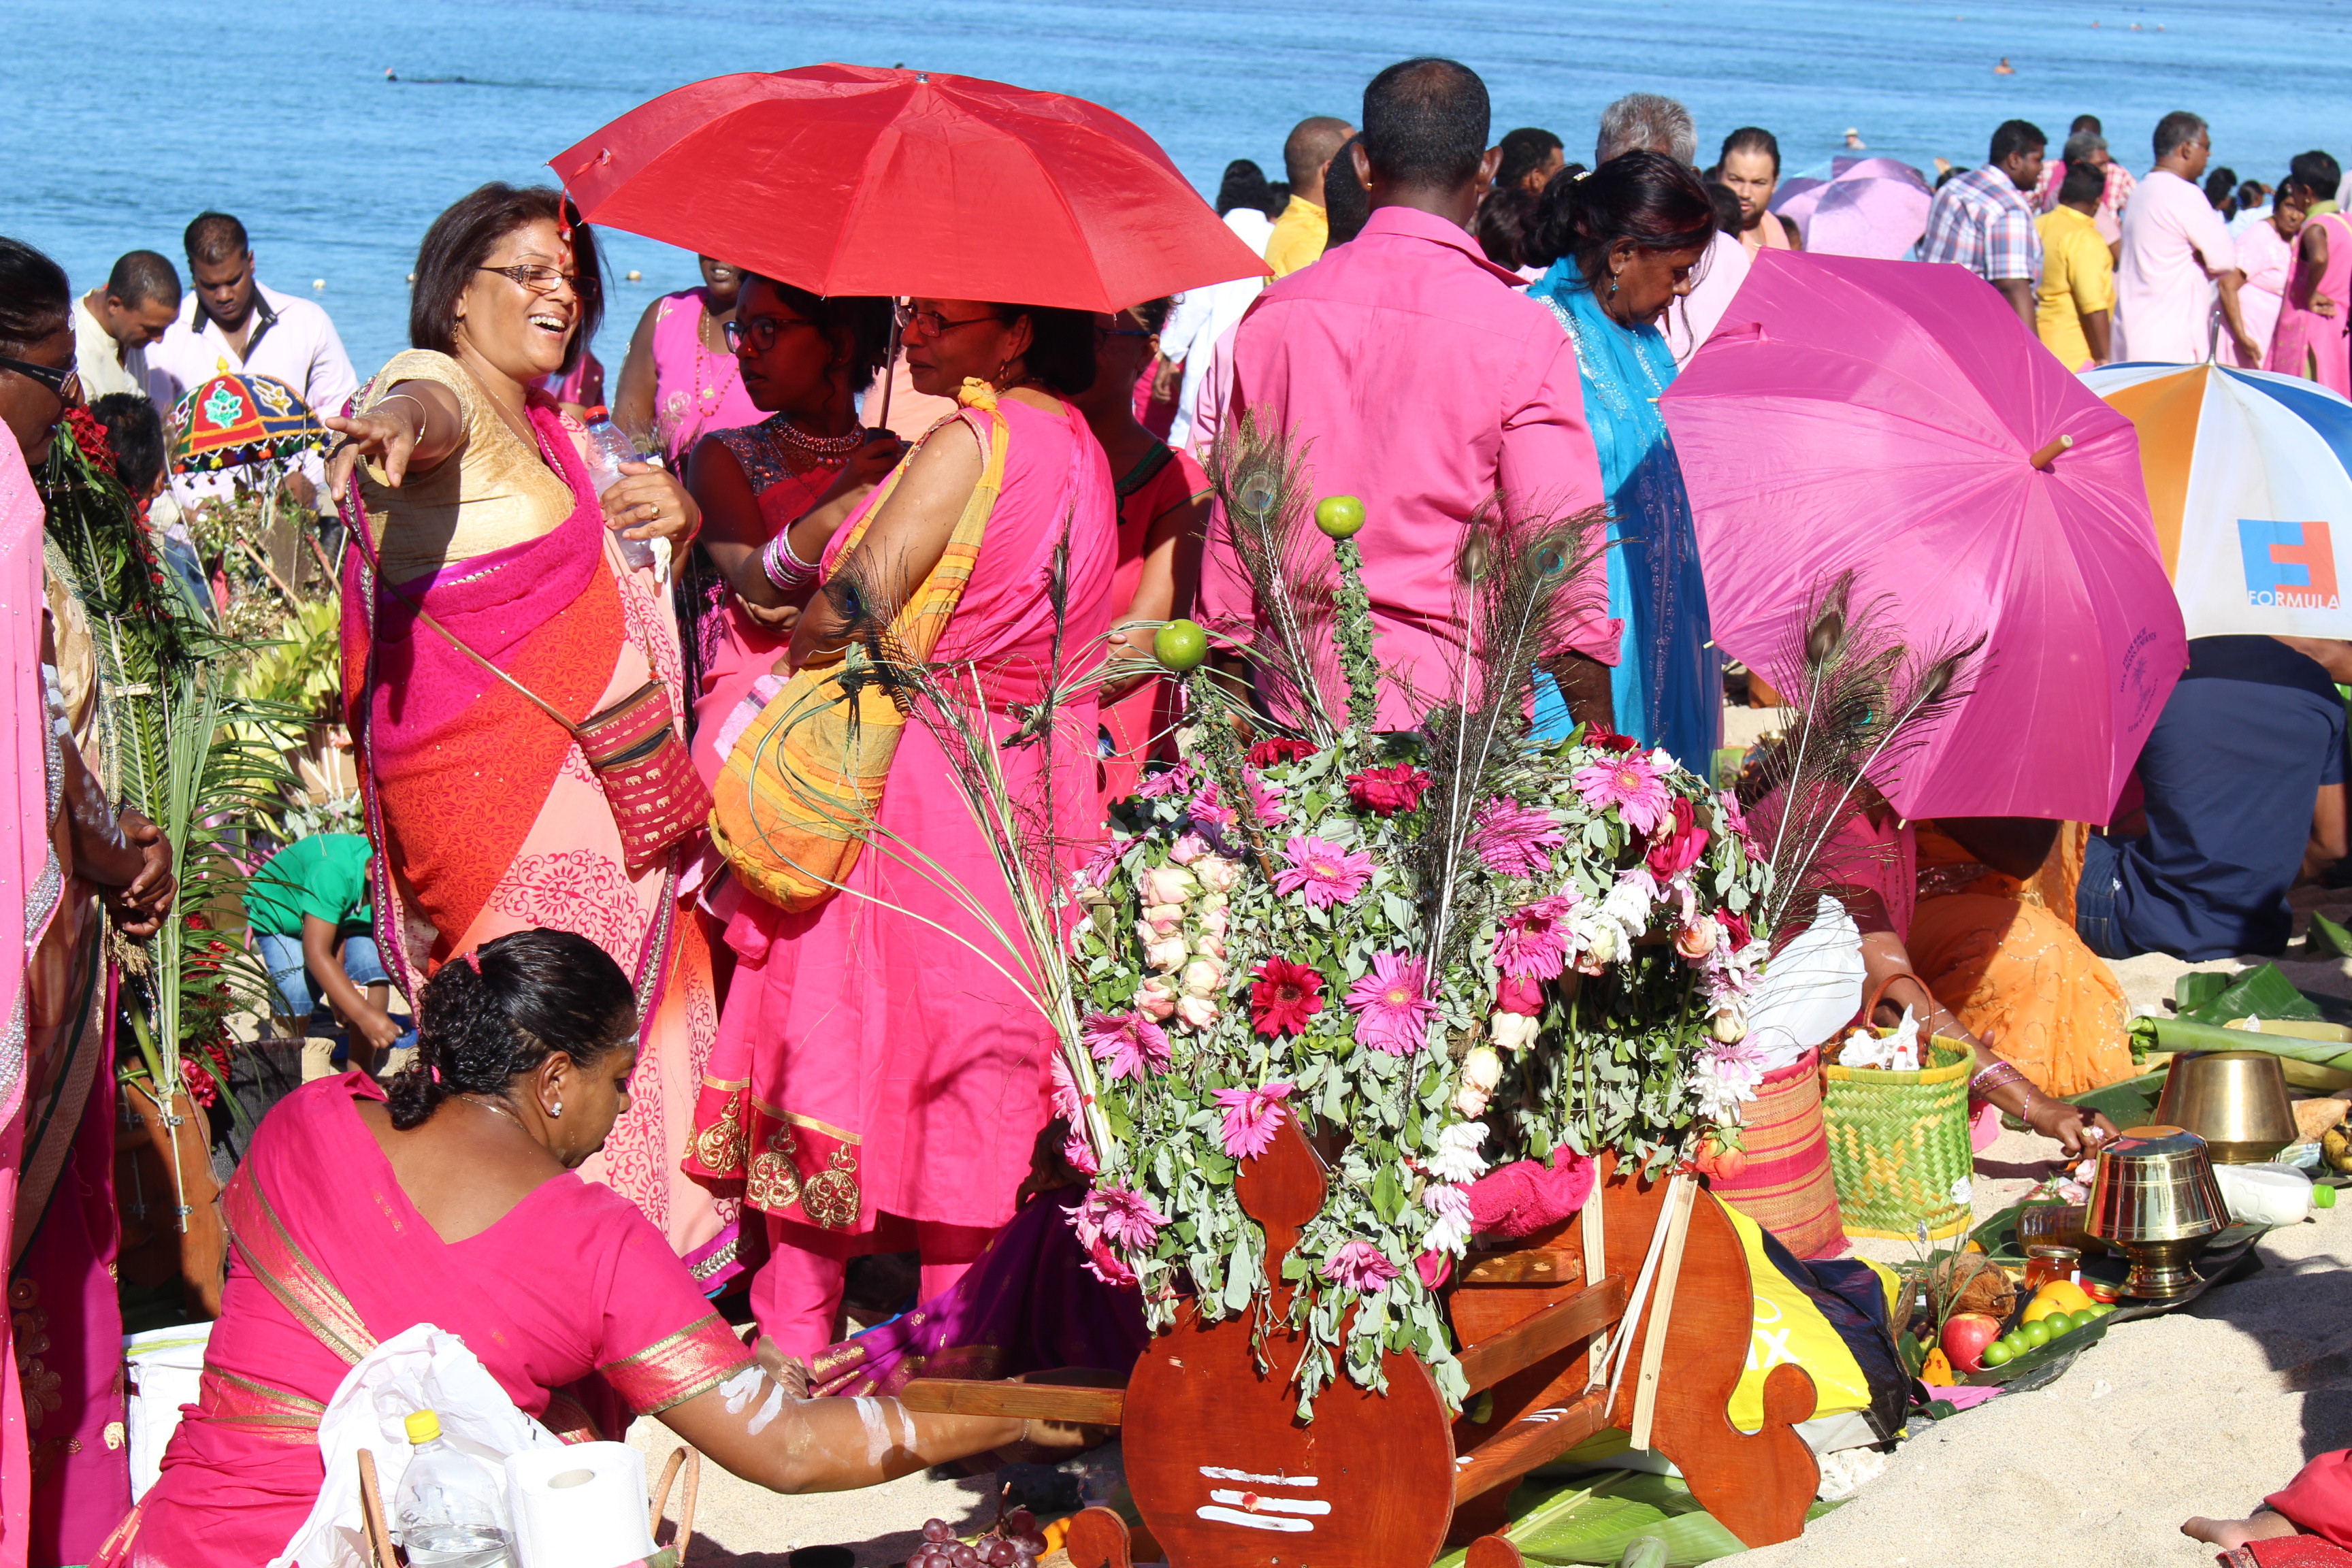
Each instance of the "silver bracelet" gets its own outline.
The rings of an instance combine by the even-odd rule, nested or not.
[[[414,441],[417,445],[423,444],[429,423],[429,406],[418,395],[399,392],[392,392],[377,400],[376,407],[381,408],[382,405],[395,398],[408,401],[419,408],[420,416]]]

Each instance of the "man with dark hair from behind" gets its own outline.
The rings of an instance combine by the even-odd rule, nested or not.
[[[259,284],[247,230],[235,216],[208,210],[188,224],[183,239],[194,286],[167,332],[149,353],[149,394],[166,415],[187,393],[222,373],[268,376],[287,385],[317,414],[338,414],[358,380],[327,312],[316,303]],[[296,500],[309,505],[321,473],[315,458],[306,458],[303,469],[289,480]],[[223,493],[226,485],[191,485],[183,499],[198,492]]]
[[[1325,176],[1333,158],[1355,132],[1346,121],[1330,116],[1315,116],[1299,121],[1285,142],[1284,155],[1289,195],[1287,205],[1276,220],[1264,256],[1277,279],[1313,263],[1324,251],[1328,235],[1325,202]]]
[[[1600,477],[1571,341],[1548,310],[1518,290],[1517,275],[1488,261],[1466,229],[1501,153],[1487,151],[1489,100],[1481,79],[1455,61],[1420,58],[1384,69],[1364,91],[1362,142],[1349,155],[1370,205],[1363,231],[1313,267],[1271,283],[1235,331],[1230,428],[1253,415],[1293,443],[1310,442],[1316,493],[1359,496],[1368,519],[1358,537],[1383,681],[1379,727],[1413,729],[1463,654],[1455,622],[1456,563],[1471,518],[1496,499],[1518,514],[1565,517],[1601,501]],[[1547,652],[1546,668],[1563,679],[1578,717],[1608,717],[1608,666],[1618,658],[1619,627],[1594,607]],[[1223,632],[1246,641],[1258,625],[1252,588],[1234,556],[1225,518],[1213,516],[1201,592],[1202,617]],[[1598,553],[1589,580],[1602,581]]]
[[[175,316],[182,300],[179,278],[168,259],[152,250],[133,250],[118,258],[105,284],[76,298],[73,315],[77,363],[87,402],[121,392],[146,395],[146,347],[161,340]]]
[[[2004,121],[1994,132],[1986,164],[1940,183],[1930,208],[1920,256],[1923,261],[1956,263],[1984,278],[2009,300],[2030,333],[2036,326],[2035,284],[2041,270],[2041,245],[2033,208],[2027,196],[2039,183],[2048,139],[2039,128],[2020,119]]]
[[[2110,361],[2114,290],[2112,256],[2093,220],[2106,186],[2104,166],[2086,160],[2073,161],[2059,186],[2060,205],[2036,221],[2043,249],[2043,269],[2037,289],[2037,330],[2042,342],[2068,369],[2078,371]]]
[[[1541,128],[1525,127],[1507,132],[1498,144],[1501,156],[1493,179],[1496,189],[1517,188],[1538,195],[1549,180],[1566,165],[1563,142],[1558,135]]]

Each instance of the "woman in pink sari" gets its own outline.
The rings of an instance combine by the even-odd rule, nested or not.
[[[380,947],[406,995],[446,962],[502,933],[531,926],[571,930],[597,942],[630,973],[642,998],[644,1037],[630,1111],[584,1173],[633,1200],[713,1289],[735,1269],[735,1209],[680,1175],[677,1163],[718,1024],[709,952],[698,922],[680,919],[679,875],[702,841],[698,830],[651,852],[631,853],[603,785],[571,732],[540,704],[577,724],[656,681],[677,724],[687,709],[670,596],[650,570],[629,567],[609,529],[684,543],[699,514],[672,475],[641,468],[596,494],[582,459],[582,433],[530,382],[570,366],[594,328],[600,301],[593,237],[557,191],[486,185],[437,218],[421,249],[410,329],[417,348],[394,358],[362,394],[358,416],[326,423],[352,437],[367,464],[354,478],[366,524],[348,559],[342,626],[346,702],[376,855],[373,875]]]
[[[0,903],[0,1213],[9,1308],[0,1318],[0,1565],[86,1561],[129,1505],[129,1475],[118,1437],[122,1415],[119,1312],[114,1278],[112,989],[106,952],[106,918],[132,936],[154,932],[175,896],[170,843],[135,810],[116,810],[101,780],[100,668],[89,621],[72,584],[45,569],[45,502],[29,469],[75,485],[104,483],[69,446],[50,460],[60,421],[79,403],[68,277],[48,257],[18,241],[0,240],[0,619],[12,639],[0,696],[0,731],[10,738],[0,857],[11,878]],[[118,489],[119,516],[126,534],[138,527]]]
[[[760,1326],[789,1354],[807,1358],[830,1343],[849,1257],[912,1244],[922,1253],[925,1299],[950,1286],[1011,1215],[1036,1133],[1047,1119],[1050,1032],[1032,998],[1010,977],[1026,960],[990,930],[1019,931],[1002,871],[959,791],[940,742],[920,719],[905,727],[871,833],[840,895],[802,914],[748,900],[727,933],[739,957],[688,1167],[744,1189],[746,1204],[765,1213],[772,1251],[751,1289]],[[882,600],[900,603],[931,572],[983,472],[983,455],[1000,419],[1008,443],[1003,481],[961,600],[931,655],[934,664],[969,667],[1000,740],[1018,727],[1015,706],[1035,701],[1058,651],[1065,670],[1080,670],[1108,626],[1117,534],[1108,460],[1070,398],[1093,384],[1093,319],[1083,312],[920,298],[902,318],[915,384],[929,394],[956,389],[967,407],[920,443],[898,478],[860,509],[871,525],[837,533],[822,563],[829,587],[800,617],[787,659],[794,667],[837,648],[843,624],[833,580],[872,584]],[[1002,750],[1008,790],[1035,809],[1058,854],[1096,836],[1095,703],[1090,696],[1066,702],[1055,742]],[[1065,544],[1066,618],[1055,609],[1055,559]]]
[[[2272,371],[2316,381],[2341,394],[2352,396],[2352,343],[2347,337],[2347,322],[2352,322],[2352,218],[2333,211],[2305,219],[2296,242],[2295,261],[2286,287],[2264,366]],[[2274,205],[2293,205],[2307,212],[2315,204],[2333,200],[2340,175],[2336,159],[2322,151],[2296,155],[2274,198]]]
[[[1158,359],[1158,333],[1168,319],[1171,301],[1162,298],[1095,321],[1099,373],[1096,384],[1075,400],[1107,454],[1118,508],[1118,552],[1110,597],[1118,618],[1110,647],[1112,675],[1101,690],[1100,720],[1103,742],[1097,773],[1103,809],[1133,795],[1146,761],[1156,753],[1173,761],[1172,729],[1179,716],[1176,686],[1160,671],[1150,646],[1159,624],[1191,613],[1199,576],[1209,486],[1198,462],[1190,454],[1175,451],[1144,424],[1119,389]]]
[[[691,451],[706,432],[756,424],[760,417],[726,336],[726,327],[734,320],[744,274],[739,268],[708,256],[698,257],[703,285],[663,296],[647,307],[633,334],[612,401],[613,418],[621,428],[675,462]]]
[[[457,1335],[521,1410],[568,1440],[620,1437],[634,1415],[655,1415],[730,1471],[782,1492],[852,1489],[1025,1438],[1069,1443],[1076,1432],[1008,1419],[909,1415],[890,1403],[868,1411],[772,1384],[762,1363],[708,1307],[698,1283],[629,1204],[575,1175],[626,1108],[638,1030],[629,978],[594,942],[565,931],[519,931],[490,942],[439,973],[422,995],[418,1057],[385,1092],[362,1073],[313,1081],[271,1110],[223,1199],[235,1243],[223,1313],[211,1333],[197,1405],[187,1410],[163,1458],[161,1478],[99,1561],[164,1568],[249,1568],[281,1552],[307,1516],[324,1479],[319,1421],[350,1369],[381,1343],[422,1322]],[[888,1441],[868,1441],[875,1419]]]
[[[694,759],[706,782],[715,782],[728,748],[715,743],[724,721],[782,652],[808,592],[787,593],[762,566],[763,553],[782,536],[801,559],[816,559],[841,523],[902,454],[896,437],[859,428],[855,390],[869,383],[888,353],[889,301],[877,297],[827,300],[754,274],[744,278],[727,331],[751,401],[769,416],[746,427],[712,431],[696,447],[689,468],[690,488],[704,517],[698,552],[707,552],[719,600],[700,610],[694,632]]]

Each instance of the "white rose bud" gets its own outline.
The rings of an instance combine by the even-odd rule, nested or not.
[[[1466,1055],[1461,1068],[1461,1081],[1486,1095],[1491,1095],[1499,1085],[1503,1072],[1503,1061],[1496,1050],[1485,1046],[1472,1047]]]
[[[1171,973],[1183,966],[1191,955],[1189,944],[1180,933],[1162,937],[1152,937],[1145,945],[1144,956],[1147,966],[1157,973]]]
[[[1717,1013],[1711,1021],[1710,1033],[1715,1040],[1725,1045],[1736,1044],[1744,1039],[1748,1032],[1747,1022],[1738,1010],[1727,1008]]]
[[[1176,1006],[1176,1015],[1180,1022],[1196,1030],[1207,1030],[1214,1026],[1220,1015],[1217,1004],[1208,997],[1188,994],[1179,998]]]
[[[1533,1043],[1540,1026],[1540,1020],[1528,1016],[1512,1013],[1497,1012],[1490,1016],[1487,1025],[1489,1037],[1498,1047],[1514,1051],[1524,1049]]]
[[[1213,995],[1221,987],[1223,980],[1223,966],[1218,959],[1211,956],[1202,956],[1194,959],[1182,969],[1181,988],[1188,996],[1203,997]]]
[[[1474,1119],[1484,1115],[1489,1100],[1489,1095],[1465,1081],[1459,1086],[1451,1102],[1453,1109],[1465,1117]]]
[[[1202,857],[1192,863],[1189,872],[1211,894],[1228,894],[1237,886],[1242,877],[1242,868],[1236,861],[1212,855]]]
[[[1140,918],[1143,923],[1150,928],[1154,936],[1165,936],[1176,931],[1181,925],[1185,913],[1183,905],[1171,903],[1148,906],[1142,910]]]
[[[1145,870],[1137,879],[1141,899],[1149,905],[1182,904],[1200,890],[1193,876],[1182,867],[1163,866]]]
[[[1155,1020],[1165,1021],[1176,1011],[1177,998],[1175,988],[1164,976],[1152,976],[1144,981],[1133,998],[1134,1005]]]
[[[1203,934],[1222,940],[1229,931],[1230,915],[1227,910],[1220,908],[1207,911],[1197,922]]]
[[[1194,941],[1194,951],[1202,956],[1223,962],[1227,956],[1226,945],[1220,936],[1204,934]]]

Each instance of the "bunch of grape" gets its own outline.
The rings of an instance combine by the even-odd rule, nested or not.
[[[907,1568],[1031,1568],[1045,1550],[1045,1541],[1031,1510],[1018,1507],[1004,1513],[992,1531],[970,1544],[958,1541],[951,1527],[940,1519],[929,1519],[922,1527],[923,1542],[910,1558]]]

